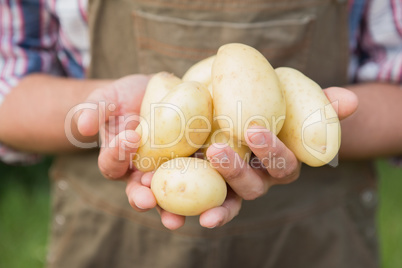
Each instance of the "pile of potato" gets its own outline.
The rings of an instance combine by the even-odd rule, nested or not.
[[[340,144],[340,127],[337,115],[319,85],[295,69],[283,67],[274,70],[265,57],[255,49],[243,44],[234,43],[221,46],[216,55],[208,58],[192,66],[181,79],[171,74],[163,72],[154,75],[149,83],[142,103],[140,124],[136,130],[141,136],[141,144],[133,160],[135,167],[142,171],[156,171],[153,177],[151,187],[159,206],[166,210],[179,215],[198,215],[208,209],[221,205],[225,200],[227,191],[226,184],[221,175],[212,167],[208,161],[190,156],[200,149],[204,152],[213,143],[227,144],[247,162],[252,152],[247,146],[245,132],[250,126],[262,126],[276,134],[297,157],[301,161],[310,166],[320,166],[329,163],[337,154]]]

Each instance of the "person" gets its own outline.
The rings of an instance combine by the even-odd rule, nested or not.
[[[374,173],[370,158],[401,154],[401,125],[394,123],[400,113],[401,51],[401,26],[397,18],[399,1],[354,1],[350,3],[351,48],[354,53],[351,63],[351,75],[357,84],[347,85],[346,70],[348,62],[347,5],[345,1],[312,2],[308,1],[290,1],[285,4],[269,1],[241,2],[213,1],[90,1],[88,8],[83,1],[60,1],[8,2],[1,5],[1,73],[0,140],[4,145],[1,150],[5,162],[33,157],[20,152],[58,155],[51,172],[53,180],[53,219],[48,262],[49,267],[123,267],[135,265],[139,267],[317,267],[376,267],[378,263],[374,218],[376,203]],[[264,131],[253,133],[249,145],[257,157],[262,159],[270,152],[286,160],[286,169],[270,167],[266,170],[257,170],[247,167],[217,168],[230,186],[228,197],[222,206],[203,213],[199,218],[178,216],[157,208],[148,186],[153,175],[129,169],[129,155],[137,150],[139,137],[132,131],[132,125],[122,132],[115,132],[113,118],[123,119],[138,112],[149,76],[132,73],[151,74],[160,71],[170,71],[180,76],[193,63],[214,53],[220,45],[228,42],[245,42],[259,49],[274,66],[293,66],[322,85],[331,101],[339,101],[338,114],[342,119],[342,142],[338,167],[311,168],[301,164],[292,153],[271,133]],[[237,156],[228,148],[219,149],[212,147],[207,152],[209,158],[224,159],[232,164]],[[67,128],[78,144],[100,147],[100,151],[78,148],[66,137]],[[83,103],[96,105],[79,113],[72,109]],[[125,148],[125,161],[119,161],[120,148]],[[278,144],[259,149],[256,144]],[[344,84],[350,91],[331,86]],[[72,122],[65,120],[72,110]]]

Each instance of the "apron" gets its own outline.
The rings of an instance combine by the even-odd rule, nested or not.
[[[51,224],[48,267],[170,267],[174,268],[211,267],[292,267],[352,267],[379,267],[375,221],[375,213],[377,204],[375,171],[371,162],[340,162],[336,168],[328,166],[313,168],[303,165],[300,178],[294,183],[272,187],[266,195],[253,201],[244,201],[239,215],[224,227],[208,229],[199,226],[198,217],[187,217],[185,226],[175,231],[167,230],[161,223],[156,209],[141,214],[130,207],[125,192],[125,183],[104,179],[97,168],[97,150],[61,156],[56,159],[51,171],[53,200],[52,205],[53,220]],[[129,74],[168,71],[180,76],[194,63],[215,53],[220,45],[232,42],[240,42],[253,46],[263,53],[274,67],[287,66],[298,69],[324,87],[347,84],[346,69],[348,62],[347,17],[347,1],[323,0],[252,0],[248,1],[236,0],[89,0],[89,18],[92,61],[87,75],[91,78],[118,78]]]

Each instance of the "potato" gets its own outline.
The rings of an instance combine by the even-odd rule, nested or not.
[[[203,145],[211,130],[212,112],[212,99],[208,91],[205,86],[197,82],[183,82],[175,87],[156,105],[152,111],[143,118],[136,130],[141,136],[140,146],[134,156],[133,161],[136,168],[142,171],[153,171],[164,162],[175,157],[189,156],[195,152]]]
[[[233,132],[229,127],[224,129],[220,127],[215,117],[214,116],[211,132],[201,149],[201,151],[205,156],[208,147],[214,143],[221,143],[228,144],[240,157],[248,162],[251,156],[251,151],[248,146],[242,144],[231,135]],[[212,56],[197,63],[188,70],[182,79],[184,80],[191,79],[208,85],[208,90],[213,98],[213,92],[211,82],[212,81],[211,76],[212,63],[216,56]]]
[[[151,189],[154,194],[159,206],[165,210],[179,215],[190,216],[198,215],[207,210],[221,205],[224,201],[227,193],[227,189],[225,181],[219,173],[211,166],[209,162],[198,158],[182,157],[184,158],[176,158],[162,164],[157,170],[152,178]]]
[[[285,67],[279,67],[275,71],[280,81],[286,99],[287,107],[287,116],[283,127],[278,136],[285,144],[289,149],[293,151],[299,160],[313,167],[321,166],[330,162],[337,155],[340,145],[341,133],[339,120],[335,111],[320,87],[320,86],[300,72],[294,69]]]
[[[240,139],[244,145],[246,143],[245,131],[251,126],[256,125],[265,127],[276,134],[281,130],[284,121],[286,112],[286,106],[284,97],[279,85],[279,81],[272,67],[262,54],[255,49],[246,45],[233,43],[225,45],[219,48],[217,55],[212,67],[212,82],[214,101],[214,107],[215,115],[219,117],[218,123],[222,128],[229,124],[233,125],[233,133],[235,140]]]
[[[189,68],[182,78],[183,81],[196,81],[208,86],[211,82],[212,81],[211,76],[212,65],[216,57],[216,55],[207,58],[200,61]]]
[[[148,84],[141,106],[140,115],[143,117],[150,113],[151,104],[154,104],[159,102],[176,86],[182,82],[182,80],[172,74],[165,72],[161,72],[152,76]]]

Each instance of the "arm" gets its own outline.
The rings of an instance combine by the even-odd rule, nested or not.
[[[56,44],[59,31],[57,17],[50,13],[46,6],[37,1],[6,1],[1,6],[2,14],[10,14],[0,20],[1,43],[0,50],[0,143],[13,147],[20,150],[42,153],[54,153],[71,150],[75,148],[67,141],[64,131],[64,122],[65,116],[71,107],[85,100],[90,91],[99,86],[104,81],[70,79],[45,75],[37,75],[33,73],[70,73],[60,63],[58,58],[59,48]],[[74,74],[78,77],[84,77],[84,66],[81,66],[81,62],[76,62]],[[17,11],[29,10],[29,12],[13,12]],[[77,132],[73,126],[73,133]]]
[[[402,122],[401,124],[402,107],[401,103],[402,99],[402,91],[400,86],[395,84],[375,83],[353,85],[348,87],[353,92],[358,96],[359,104],[357,111],[351,116],[341,122],[342,132],[342,139],[340,153],[340,159],[351,160],[368,159],[377,157],[397,155],[402,153]]]
[[[107,83],[107,80],[82,80],[67,78],[56,77],[45,75],[36,74],[30,75],[21,80],[17,86],[5,97],[0,109],[0,120],[1,124],[0,133],[0,141],[10,146],[20,150],[42,153],[56,153],[76,150],[78,149],[67,140],[64,129],[64,124],[65,118],[69,110],[78,103],[83,102],[90,93],[95,89]],[[77,139],[84,142],[95,140],[97,136],[87,137],[80,136],[73,120],[72,131]]]
[[[359,81],[359,84],[346,86],[358,96],[359,106],[356,112],[349,118],[342,122],[342,139],[340,153],[340,159],[350,160],[367,159],[385,156],[397,155],[402,153],[402,126],[400,117],[402,113],[402,25],[400,21],[398,6],[389,1],[368,1],[364,4],[355,1],[351,4],[350,23],[350,48],[351,64],[349,70],[350,77],[355,81]]]

